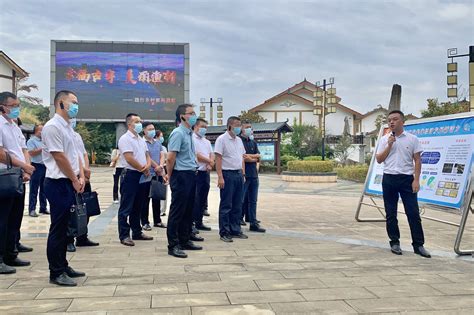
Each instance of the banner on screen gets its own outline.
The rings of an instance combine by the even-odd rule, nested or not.
[[[422,162],[422,168],[420,178],[420,190],[417,197],[420,202],[460,209],[471,175],[474,157],[474,116],[468,117],[418,123],[414,122],[406,125],[404,129],[418,137],[423,149],[421,156]],[[365,192],[369,194],[382,195],[382,188],[383,164],[378,164],[375,159],[370,168],[365,188]],[[385,133],[390,132],[386,128]]]

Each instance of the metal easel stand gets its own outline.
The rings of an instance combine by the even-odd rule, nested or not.
[[[473,197],[473,193],[472,188],[471,186],[470,193],[470,198],[465,199],[469,201],[468,203],[464,205],[464,211],[463,211],[461,220],[459,226],[459,228],[455,242],[454,249],[455,252],[459,255],[474,255],[474,249],[470,249],[464,250],[460,248],[468,216],[470,212],[474,212],[472,205]]]
[[[384,212],[384,208],[383,206],[379,206],[374,199],[374,196],[367,195],[363,193],[362,194],[359,201],[357,210],[355,216],[356,221],[361,222],[384,222],[386,221],[386,217]],[[362,206],[363,205],[374,208],[376,208],[380,214],[381,214],[382,218],[360,218],[360,214]],[[364,197],[368,196],[371,199],[369,200],[373,203],[368,203],[364,202]]]

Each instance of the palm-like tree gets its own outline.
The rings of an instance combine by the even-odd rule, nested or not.
[[[37,84],[27,84],[28,77],[23,77],[25,78],[18,78],[16,84],[16,94],[20,100],[36,105],[42,105],[42,99],[40,98],[28,95],[26,95],[30,93],[34,90],[38,90],[38,88]]]

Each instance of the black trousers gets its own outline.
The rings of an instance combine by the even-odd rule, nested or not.
[[[198,171],[196,178],[196,186],[195,199],[193,211],[193,221],[197,226],[202,224],[204,211],[207,201],[210,188],[210,173],[206,171]]]
[[[171,202],[167,228],[168,248],[171,249],[177,245],[186,243],[189,241],[192,224],[192,215],[194,204],[196,185],[196,171],[180,171],[174,170],[170,179],[171,195]]]
[[[161,204],[160,200],[157,200],[149,198],[147,193],[146,199],[143,204],[143,207],[141,213],[141,222],[142,226],[146,224],[150,224],[149,217],[149,206],[150,200],[152,200],[152,204],[153,220],[154,224],[156,224],[161,223],[160,208]],[[163,180],[161,176],[156,177],[154,175],[152,180],[156,180],[156,178],[159,182],[163,182]],[[152,182],[148,183],[148,192],[150,189],[151,183]]]
[[[237,235],[241,233],[241,229],[240,222],[242,210],[244,183],[244,178],[240,170],[223,170],[223,176],[225,184],[223,189],[220,189],[219,221],[219,232],[220,236]]]
[[[37,199],[39,190],[39,199],[40,207],[39,212],[42,213],[46,212],[47,208],[47,204],[46,197],[44,193],[44,181],[46,172],[46,168],[44,164],[36,163],[31,163],[35,167],[35,171],[31,176],[29,185],[30,189],[29,196],[29,212],[32,212],[36,210]]]
[[[134,170],[127,170],[129,169],[123,171],[121,177],[120,190],[121,194],[120,205],[118,212],[118,228],[120,241],[126,239],[124,238],[130,237],[130,230],[132,230],[132,237],[137,237],[141,235],[142,231],[140,223],[140,215],[143,205],[143,203],[149,191],[146,190],[146,184],[139,184],[140,177],[144,174]]]
[[[113,184],[113,199],[114,201],[119,199],[119,182],[121,174],[123,170],[123,168],[117,167],[113,176],[114,183]]]
[[[384,174],[382,182],[384,204],[386,213],[386,228],[390,241],[390,245],[399,244],[400,233],[398,225],[397,212],[399,196],[401,197],[405,210],[411,232],[412,244],[414,248],[424,245],[424,235],[422,227],[417,198],[417,193],[413,193],[412,184],[414,178],[413,175],[401,175]]]
[[[4,261],[15,259],[18,255],[17,247],[16,246],[19,241],[20,230],[23,217],[24,201],[25,195],[12,198],[1,198],[0,201],[0,263]]]
[[[51,221],[47,243],[47,256],[49,264],[50,274],[50,278],[52,279],[57,277],[65,271],[68,265],[66,257],[67,239],[67,231],[70,214],[70,210],[75,201],[74,189],[70,180],[65,178],[57,179],[46,178],[44,182],[44,187],[46,196],[50,205],[50,213]]]

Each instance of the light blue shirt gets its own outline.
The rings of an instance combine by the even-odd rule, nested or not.
[[[160,156],[162,149],[162,145],[160,142],[153,139],[151,144],[147,139],[146,142],[151,160],[152,160],[158,164],[160,164]],[[150,174],[153,176],[157,175],[156,174],[153,167],[151,167],[150,170]]]
[[[174,169],[180,171],[191,170],[195,171],[198,166],[196,161],[196,157],[194,145],[192,138],[193,131],[187,128],[182,124],[173,130],[168,140],[168,152],[176,152],[176,160],[175,164]]]
[[[44,145],[41,139],[33,135],[27,142],[27,151],[39,149],[40,148],[44,148]],[[35,156],[31,156],[31,162],[33,163],[44,164],[42,157],[42,153],[39,154]]]

